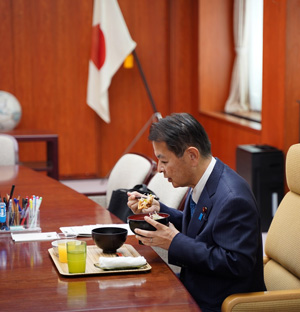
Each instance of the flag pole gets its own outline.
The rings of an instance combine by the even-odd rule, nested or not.
[[[148,95],[152,108],[157,119],[158,119],[162,118],[161,114],[158,112],[154,101],[149,87],[145,76],[140,62],[135,49],[134,49],[132,53],[137,64],[139,71],[141,77]]]
[[[150,125],[151,124],[155,121],[160,120],[158,119],[162,118],[161,114],[159,112],[155,112],[157,113],[152,114],[148,121],[146,122],[142,128],[134,138],[128,146],[121,155],[121,157],[129,152],[132,148],[137,142]],[[113,167],[106,175],[104,178],[104,179],[108,179],[109,176]]]
[[[132,53],[137,64],[139,71],[141,77],[148,95],[154,113],[150,118],[144,125],[142,128],[125,150],[122,155],[127,154],[136,143],[145,131],[147,130],[148,126],[156,120],[157,121],[162,118],[162,114],[158,112],[153,98],[149,87],[145,76],[140,62],[135,49]]]
[[[132,53],[137,64],[139,71],[140,75],[142,79],[148,95],[152,108],[154,112],[149,119],[144,125],[125,150],[122,154],[122,156],[129,152],[136,143],[147,129],[151,123],[152,123],[156,120],[157,121],[162,118],[162,116],[160,112],[158,112],[154,101],[149,87],[145,76],[141,65],[139,59],[135,50],[133,50]],[[111,169],[105,178],[108,178],[109,175],[112,169]]]
[[[131,142],[126,149],[122,154],[123,155],[129,152],[131,149],[136,143],[140,138],[145,131],[147,130],[148,126],[154,122],[156,120],[161,119],[157,117],[157,114],[159,114],[161,117],[160,113],[155,113],[154,113],[144,125],[137,135],[135,137]]]

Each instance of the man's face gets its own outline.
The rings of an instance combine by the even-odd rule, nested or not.
[[[169,182],[171,182],[174,187],[178,187],[191,186],[192,170],[189,158],[186,151],[183,156],[179,158],[172,152],[168,150],[167,146],[165,142],[152,142],[155,156],[157,157],[158,161],[158,171],[163,173],[165,178],[167,178]]]

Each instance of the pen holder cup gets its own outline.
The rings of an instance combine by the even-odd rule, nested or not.
[[[40,228],[40,212],[39,210],[34,212],[32,210],[31,214],[29,211],[29,215],[28,218],[25,222],[25,228],[28,229],[33,229]]]
[[[12,211],[7,212],[6,217],[6,230],[14,231],[31,230],[40,230],[40,211],[38,210],[36,211],[30,210],[27,215],[22,215],[20,212]]]

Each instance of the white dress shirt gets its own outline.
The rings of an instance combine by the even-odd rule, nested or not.
[[[213,156],[209,165],[206,170],[197,184],[193,189],[192,194],[192,198],[195,203],[198,203],[198,201],[200,197],[206,183],[215,165],[216,161],[216,160]]]

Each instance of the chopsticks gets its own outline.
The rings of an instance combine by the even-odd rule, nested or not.
[[[138,199],[147,198],[146,194],[145,196],[135,196],[135,199]],[[154,195],[154,197],[152,197],[156,200],[160,200],[159,199],[158,197]]]

